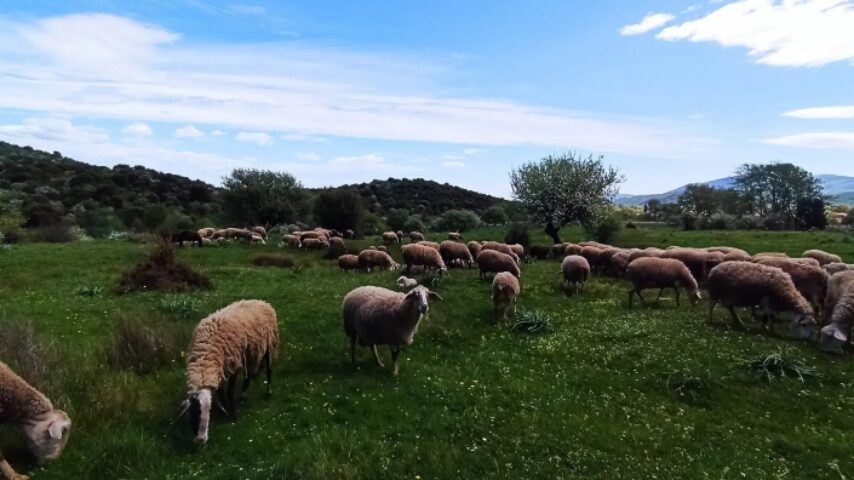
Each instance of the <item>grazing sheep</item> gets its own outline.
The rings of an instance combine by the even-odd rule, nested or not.
[[[541,245],[533,245],[529,247],[530,256],[539,260],[543,260],[549,258],[551,252],[551,248],[547,246]]]
[[[854,270],[854,264],[847,264],[839,262],[827,263],[829,264],[824,265],[824,269],[826,270],[829,275],[833,275],[837,273],[850,270]]]
[[[373,268],[377,267],[391,271],[397,269],[399,266],[388,253],[375,250],[363,250],[358,254],[358,259],[361,270],[365,272],[371,272]]]
[[[459,242],[463,240],[463,235],[458,232],[449,232],[448,235],[448,240],[455,241]]]
[[[561,271],[563,280],[569,284],[572,284],[575,290],[575,294],[578,295],[580,289],[583,290],[584,284],[589,278],[591,270],[589,263],[584,257],[577,255],[569,255],[563,258],[561,265]]]
[[[437,252],[440,248],[440,244],[436,242],[428,241],[419,241],[415,243],[415,244],[424,246],[435,249]]]
[[[55,409],[48,398],[29,384],[4,363],[0,360],[0,425],[7,424],[19,429],[25,437],[30,451],[40,463],[59,458],[68,440],[71,420],[64,411]],[[26,480],[26,476],[17,474],[6,461],[1,451],[0,453],[0,471],[8,480]]]
[[[411,242],[413,242],[424,241],[425,239],[424,235],[420,232],[416,231],[411,231],[408,235]]]
[[[563,251],[563,255],[580,255],[583,248],[582,246],[576,244],[572,244],[570,243],[565,246]]]
[[[184,242],[196,243],[199,247],[203,246],[202,240],[202,236],[197,232],[189,230],[182,230],[172,234],[170,238],[171,243],[177,243],[181,248],[184,244]]]
[[[701,297],[697,281],[687,266],[680,260],[671,258],[651,257],[642,257],[631,262],[626,271],[626,278],[630,280],[633,286],[629,293],[629,307],[632,308],[633,298],[636,294],[644,303],[645,301],[641,292],[646,289],[659,288],[659,294],[655,301],[659,300],[665,288],[673,288],[676,295],[676,305],[680,306],[680,296],[679,287],[684,288],[692,304],[696,305]]]
[[[387,231],[382,233],[381,238],[384,243],[389,244],[399,243],[399,238],[395,232],[391,231]]]
[[[397,243],[401,243],[403,239],[404,235],[403,231],[402,230],[398,230],[394,233],[397,237],[398,241]]]
[[[343,271],[347,271],[360,269],[360,264],[358,255],[349,254],[345,254],[338,257],[338,267]]]
[[[650,257],[661,257],[665,252],[665,250],[653,247],[647,247],[646,249],[633,251],[629,256],[629,263],[639,258]]]
[[[252,244],[256,244],[265,245],[266,243],[265,239],[260,235],[258,234],[252,234],[250,238],[250,243]]]
[[[478,256],[482,250],[482,246],[479,242],[473,241],[468,241],[467,247],[473,259],[476,260]]]
[[[291,247],[300,248],[302,245],[300,241],[298,236],[293,234],[284,234],[282,237],[282,241],[287,245]]]
[[[262,226],[256,226],[249,229],[252,233],[259,235],[265,240],[268,238],[267,230]]]
[[[479,275],[481,279],[485,278],[486,273],[490,272],[497,273],[504,271],[509,272],[518,278],[522,277],[518,265],[515,259],[509,255],[496,250],[483,250],[477,258],[477,262],[479,269]]]
[[[550,253],[553,258],[559,258],[557,259],[563,258],[566,254],[565,249],[572,243],[566,242],[555,244],[550,248]]]
[[[831,263],[842,263],[842,259],[837,255],[822,251],[823,250],[812,249],[804,252],[802,256],[808,258],[812,258],[818,261],[822,266]]]
[[[622,249],[611,256],[609,270],[616,275],[620,276],[624,275],[627,268],[630,262],[629,259],[631,255],[636,249],[629,250],[627,249]]]
[[[276,312],[268,303],[258,300],[243,300],[231,304],[201,320],[194,330],[187,358],[186,378],[189,398],[184,403],[184,412],[188,412],[196,443],[204,444],[208,439],[208,429],[214,393],[225,411],[236,419],[235,389],[239,373],[243,372],[244,378],[242,391],[245,395],[251,379],[257,377],[262,367],[266,369],[267,395],[271,395],[272,368],[271,364],[279,349],[279,333]]]
[[[521,263],[520,262],[520,258],[513,250],[509,245],[503,243],[491,241],[486,241],[482,243],[482,250],[491,250],[500,252],[508,255],[512,257],[517,264]]]
[[[594,271],[601,269],[602,263],[600,259],[604,254],[605,250],[601,248],[596,246],[587,245],[582,247],[579,255],[586,259],[591,267],[591,270]]]
[[[750,254],[742,250],[734,249],[731,251],[723,254],[723,262],[738,261],[751,261],[753,257],[750,256]]]
[[[345,243],[342,237],[333,237],[329,239],[329,248],[338,251],[343,251],[345,248]]]
[[[197,232],[201,238],[211,238],[216,231],[216,229],[208,227],[206,228],[202,228],[197,231]]]
[[[406,290],[413,288],[419,284],[416,279],[411,278],[401,275],[396,281],[396,285],[400,288]]]
[[[321,250],[329,248],[329,243],[324,235],[324,237],[304,237],[301,241],[301,247],[306,249]]]
[[[439,251],[442,258],[446,265],[450,266],[457,262],[462,266],[472,267],[474,260],[467,246],[464,244],[451,240],[445,240],[440,245]]]
[[[227,229],[219,229],[214,232],[210,237],[213,240],[219,240],[228,239],[228,235]]]
[[[811,335],[811,327],[816,324],[813,310],[809,303],[797,290],[790,275],[778,268],[749,262],[725,262],[713,268],[709,274],[707,287],[710,299],[709,321],[713,318],[714,309],[719,302],[728,308],[733,324],[744,326],[735,311],[735,307],[760,307],[763,314],[763,324],[766,329],[770,329],[771,313],[776,312],[790,312],[794,314],[791,326],[804,340]]]
[[[441,276],[447,269],[446,265],[443,260],[439,250],[418,243],[402,246],[401,251],[405,268],[404,273],[409,274],[412,267],[419,266],[425,269],[436,269]]]
[[[669,258],[679,260],[687,266],[698,283],[704,283],[709,271],[723,261],[724,254],[717,252],[708,252],[704,250],[680,247],[665,251],[660,258]]]
[[[381,245],[376,248],[379,251],[388,253],[388,249],[385,245]]]
[[[753,259],[755,260],[761,257],[778,257],[789,258],[788,254],[781,252],[761,252],[754,255],[753,254]]]
[[[348,239],[352,239],[355,238],[355,231],[352,229],[348,229],[344,231],[344,238]]]
[[[314,230],[316,231],[296,232],[295,231],[295,235],[297,235],[301,243],[305,243],[306,240],[310,239],[314,239],[321,240],[327,243],[329,237],[323,232]]]
[[[851,329],[854,324],[854,272],[847,271],[834,275],[831,279],[825,304],[826,318],[830,322],[821,329],[821,345],[824,350],[836,353],[842,353],[842,347],[848,343]]]
[[[497,323],[500,317],[505,322],[509,319],[507,314],[511,305],[514,307],[515,314],[515,301],[520,292],[520,284],[518,279],[512,274],[508,272],[499,272],[494,277],[492,285],[492,298],[494,306],[494,318]]]
[[[342,307],[344,330],[350,341],[351,362],[355,365],[355,349],[357,344],[371,348],[377,366],[383,367],[376,349],[376,345],[390,345],[393,375],[398,375],[398,361],[402,345],[411,345],[421,319],[429,312],[428,299],[442,299],[438,294],[423,286],[417,286],[405,294],[374,286],[363,286],[353,290],[345,296]]]
[[[779,268],[790,275],[794,284],[798,290],[810,303],[815,310],[821,307],[825,298],[828,286],[829,276],[825,270],[816,264],[794,261],[797,259],[792,259],[780,257],[761,257],[755,262],[760,264]]]
[[[213,241],[209,238],[202,238],[202,245],[204,246],[208,246],[213,244]]]
[[[516,256],[520,258],[524,257],[525,253],[525,249],[523,245],[519,244],[512,244],[508,245],[511,250]]]

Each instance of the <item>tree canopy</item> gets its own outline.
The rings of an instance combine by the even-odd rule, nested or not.
[[[809,172],[804,169],[789,163],[779,163],[775,164],[744,164],[737,170],[736,181],[737,188],[743,200],[752,212],[762,216],[767,216],[773,213],[782,216],[789,226],[794,225],[797,214],[798,201],[805,198],[824,198],[823,191],[820,181]]]
[[[238,169],[233,170],[231,174],[223,179],[223,207],[230,219],[238,225],[273,225],[283,223],[292,223],[304,217],[308,211],[308,194],[300,182],[288,173],[253,169]]]

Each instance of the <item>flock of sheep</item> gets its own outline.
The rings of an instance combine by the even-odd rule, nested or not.
[[[397,282],[402,292],[375,286],[361,286],[346,294],[342,305],[343,329],[349,341],[351,361],[355,363],[356,345],[370,348],[377,366],[382,366],[376,346],[390,346],[393,375],[397,375],[401,347],[412,343],[421,320],[429,312],[429,300],[442,298],[410,276],[415,271],[443,276],[450,266],[478,267],[481,279],[493,272],[492,297],[496,320],[505,319],[520,293],[521,266],[525,258],[554,258],[560,260],[562,278],[579,295],[592,272],[625,278],[631,283],[627,301],[630,308],[636,295],[643,302],[643,290],[658,289],[658,300],[667,289],[674,289],[678,306],[681,288],[694,305],[701,299],[701,287],[706,289],[710,302],[709,320],[719,303],[727,308],[734,324],[742,325],[735,308],[748,306],[770,330],[774,314],[790,313],[792,328],[806,340],[822,322],[819,341],[824,349],[839,353],[847,343],[854,316],[854,265],[844,264],[838,256],[817,250],[806,251],[801,258],[790,258],[784,253],[760,253],[753,255],[732,247],[623,249],[595,242],[565,243],[547,247],[512,245],[491,241],[463,243],[462,235],[453,231],[443,243],[426,241],[419,231],[408,234],[410,243],[399,246],[404,265],[398,264],[388,253],[389,246],[403,243],[403,232],[385,232],[380,237],[385,244],[338,257],[338,265],[343,271],[404,270]],[[181,414],[188,416],[197,443],[206,443],[213,406],[236,418],[236,383],[242,373],[241,397],[253,379],[265,371],[269,395],[273,376],[271,366],[279,347],[279,332],[276,312],[267,302],[243,299],[211,314],[196,325],[187,358],[186,377],[188,392]],[[0,362],[0,423],[17,425],[24,434],[33,453],[40,461],[58,457],[66,444],[71,423],[67,415],[5,365]],[[352,238],[353,231],[340,232],[321,228],[288,234],[282,237],[283,245],[299,248],[344,250],[344,237]],[[266,241],[267,231],[260,227],[253,229],[203,229],[194,233],[207,240],[245,238],[251,242]],[[0,454],[0,471],[10,480],[27,478],[16,474]]]

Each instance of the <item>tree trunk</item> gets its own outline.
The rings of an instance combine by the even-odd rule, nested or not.
[[[551,222],[547,222],[545,229],[545,233],[550,236],[553,240],[556,245],[562,243],[560,238],[558,234],[559,232],[559,227],[555,227],[555,225]]]

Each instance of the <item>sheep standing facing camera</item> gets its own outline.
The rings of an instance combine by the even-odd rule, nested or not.
[[[514,275],[508,272],[498,272],[493,279],[492,288],[493,293],[492,298],[494,306],[494,315],[496,323],[500,319],[506,322],[508,319],[508,311],[512,305],[515,313],[515,301],[520,292],[520,282]]]
[[[68,440],[71,421],[66,413],[55,408],[47,397],[31,386],[4,363],[0,362],[0,425],[5,424],[12,425],[21,431],[26,438],[29,449],[39,462],[56,459],[60,456]],[[26,479],[27,477],[17,474],[7,462],[0,451],[0,472],[8,479],[13,480]]]

